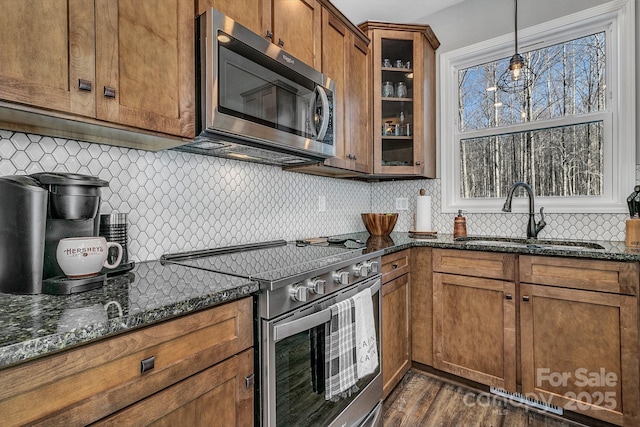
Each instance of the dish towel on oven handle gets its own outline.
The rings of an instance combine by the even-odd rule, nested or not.
[[[357,378],[356,363],[356,343],[355,310],[353,299],[349,298],[330,306],[331,316],[329,325],[326,329],[325,358],[325,378],[325,399],[335,402],[358,391],[356,384]]]
[[[353,296],[355,310],[355,314],[357,353],[357,377],[360,379],[374,372],[379,364],[375,325],[372,300],[372,296],[370,288],[366,289]]]

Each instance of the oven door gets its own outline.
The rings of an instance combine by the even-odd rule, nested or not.
[[[263,423],[267,426],[291,426],[295,425],[316,426],[349,426],[376,425],[380,418],[382,387],[382,379],[380,373],[380,361],[375,372],[359,380],[356,385],[360,390],[349,397],[335,402],[325,400],[324,381],[324,332],[330,318],[330,306],[354,295],[367,287],[371,289],[379,358],[381,353],[380,339],[381,281],[379,276],[332,294],[324,299],[269,321],[262,320],[263,359],[262,376]]]

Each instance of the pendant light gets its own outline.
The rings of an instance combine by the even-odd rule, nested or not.
[[[509,66],[499,78],[496,86],[500,90],[511,93],[515,93],[524,90],[531,80],[532,74],[531,70],[526,65],[522,56],[518,51],[518,15],[517,11],[518,1],[514,0],[515,5],[514,12],[514,21],[515,53],[510,59]]]

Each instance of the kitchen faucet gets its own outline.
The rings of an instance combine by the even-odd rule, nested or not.
[[[543,207],[540,208],[540,212],[541,218],[540,222],[536,224],[535,220],[534,195],[533,189],[528,183],[522,182],[517,182],[513,184],[508,193],[507,198],[502,209],[503,212],[511,212],[511,207],[512,201],[515,191],[518,187],[522,187],[526,190],[529,200],[529,219],[527,227],[527,238],[537,238],[537,234],[547,225],[544,219]]]

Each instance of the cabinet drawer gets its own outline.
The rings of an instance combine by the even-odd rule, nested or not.
[[[629,262],[601,261],[597,260],[533,256],[521,256],[519,261],[520,277],[521,282],[587,290],[633,295],[638,295],[639,268],[637,263]]]
[[[469,276],[490,278],[506,280],[510,281],[515,280],[515,256],[512,254],[459,250],[433,249],[433,271],[438,272],[464,275]]]
[[[410,266],[410,250],[404,250],[392,254],[386,255],[382,257],[382,265],[381,269],[382,275],[382,283],[386,283],[409,272]]]
[[[85,425],[104,417],[217,363],[252,346],[252,302],[249,297],[241,300],[151,326],[112,338],[106,339],[13,368],[0,371],[0,381],[3,385],[0,395],[0,411],[3,415],[3,425]],[[141,361],[154,357],[154,367],[145,373],[141,373]]]

